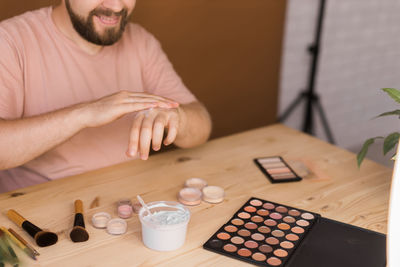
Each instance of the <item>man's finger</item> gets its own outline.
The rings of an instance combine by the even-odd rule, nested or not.
[[[140,156],[142,160],[147,160],[149,154],[150,146],[152,135],[153,122],[154,118],[153,116],[145,116],[145,117],[142,123],[139,136],[139,148]]]
[[[177,136],[178,133],[179,121],[177,118],[174,118],[170,119],[168,127],[168,132],[167,136],[164,141],[164,145],[168,145],[172,144],[175,140]]]
[[[130,138],[127,152],[128,156],[133,157],[137,155],[139,144],[139,136],[142,123],[143,120],[145,115],[143,114],[145,113],[138,113],[135,117],[133,121],[130,134]]]
[[[144,102],[142,103],[128,103],[123,105],[123,106],[125,113],[130,113],[144,110],[152,108],[158,107],[159,104],[154,102]]]
[[[164,130],[166,122],[165,116],[160,116],[160,115],[155,118],[154,123],[152,135],[152,144],[153,150],[158,151],[161,147],[161,145],[164,133]]]
[[[165,97],[164,97],[156,95],[144,93],[136,92],[131,92],[129,95],[132,97],[140,97],[153,99],[161,101],[163,101],[171,103],[179,103],[173,100]]]

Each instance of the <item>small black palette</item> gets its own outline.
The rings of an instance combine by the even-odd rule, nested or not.
[[[385,266],[386,256],[385,241],[385,235],[350,225],[323,218],[318,214],[265,200],[252,197],[234,214],[234,216],[225,224],[203,245],[205,249],[259,266],[276,266],[299,267],[319,266],[330,267],[338,266],[343,267],[357,266],[370,267]],[[354,266],[355,262],[363,264]]]
[[[271,157],[255,158],[254,161],[255,163],[264,174],[270,181],[272,183],[276,183],[291,182],[300,181],[303,179],[296,174],[288,164],[284,161],[282,157],[277,156]]]

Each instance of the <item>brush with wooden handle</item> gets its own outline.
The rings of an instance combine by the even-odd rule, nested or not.
[[[38,256],[41,254],[37,251],[24,239],[16,232],[11,228],[9,228],[8,231],[19,241],[30,250],[29,254],[33,254],[34,256]]]
[[[0,230],[4,232],[9,239],[22,250],[30,257],[35,260],[37,260],[35,254],[27,247],[22,243],[8,230],[4,227],[0,227]]]
[[[89,239],[89,235],[85,228],[85,226],[83,214],[83,204],[81,200],[76,200],[75,203],[75,213],[74,226],[70,234],[70,237],[73,242],[84,242],[88,240]]]
[[[7,239],[6,234],[4,231],[0,230],[0,243],[1,249],[3,249],[4,254],[8,256],[5,257],[8,258],[8,262],[11,263],[12,266],[17,267],[19,266],[19,260],[14,250],[11,246]]]
[[[54,244],[58,241],[58,237],[55,233],[47,231],[44,231],[32,223],[27,220],[19,214],[15,211],[15,210],[11,209],[7,211],[7,217],[17,225],[26,231],[29,235],[33,237],[36,242],[37,246],[44,247],[49,246]]]

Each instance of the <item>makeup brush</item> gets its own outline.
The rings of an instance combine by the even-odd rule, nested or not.
[[[75,203],[75,213],[74,226],[70,234],[70,237],[73,242],[84,242],[88,240],[89,239],[89,235],[85,228],[85,226],[83,214],[83,204],[81,200],[76,200]]]
[[[0,267],[4,267],[5,265],[6,260],[5,257],[5,251],[3,251],[3,250],[0,246]]]
[[[1,230],[0,231],[0,245],[5,253],[4,253],[8,259],[9,262],[15,267],[19,266],[19,260],[15,252],[8,241],[7,242],[7,238],[5,234],[6,233]]]
[[[4,232],[12,242],[25,252],[28,256],[35,260],[37,260],[35,255],[27,246],[22,243],[8,230],[4,227],[0,227],[0,230]]]
[[[9,228],[8,231],[19,241],[30,250],[29,254],[34,254],[32,255],[38,256],[41,254],[37,251],[24,239],[16,232],[11,228]]]
[[[44,247],[49,246],[54,244],[58,241],[58,237],[55,233],[46,231],[44,231],[35,225],[28,221],[14,210],[10,209],[7,213],[7,217],[17,225],[24,229],[27,233],[35,239],[37,245],[41,247]]]

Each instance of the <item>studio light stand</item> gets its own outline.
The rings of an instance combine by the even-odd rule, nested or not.
[[[316,110],[319,114],[327,137],[330,143],[334,144],[335,142],[331,131],[324,111],[318,95],[315,91],[315,82],[319,56],[322,30],[323,22],[325,11],[326,0],[320,0],[320,4],[317,22],[316,32],[315,37],[315,42],[308,47],[308,51],[311,56],[311,67],[309,73],[308,85],[307,89],[301,92],[298,96],[288,107],[278,119],[281,122],[285,121],[287,118],[302,101],[305,100],[306,104],[303,120],[303,132],[305,132],[314,135],[313,108],[315,106]]]

